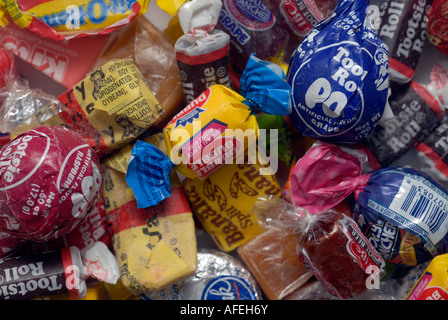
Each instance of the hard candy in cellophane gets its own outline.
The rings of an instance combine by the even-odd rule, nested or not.
[[[37,241],[45,241],[54,239],[70,232],[96,207],[101,195],[102,175],[98,158],[91,147],[75,132],[63,127],[51,127],[41,126],[27,131],[19,135],[0,150],[0,232],[6,234],[12,238],[17,239]]]
[[[341,0],[330,17],[317,24],[308,34],[300,44],[292,56],[287,76],[287,80],[291,87],[291,96],[292,112],[290,116],[291,121],[298,130],[306,136],[316,139],[337,143],[354,143],[369,135],[388,109],[387,101],[389,80],[388,69],[388,49],[377,35],[366,13],[369,4],[368,0]]]

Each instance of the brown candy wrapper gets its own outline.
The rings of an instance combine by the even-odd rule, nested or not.
[[[314,274],[305,268],[298,258],[296,250],[298,239],[298,235],[291,226],[287,210],[290,205],[283,200],[274,197],[269,199],[265,198],[258,198],[251,210],[257,217],[259,224],[263,227],[263,232],[238,248],[237,251],[239,256],[247,266],[257,281],[267,298],[271,300],[278,300],[283,299],[289,294],[295,291],[310,279]]]
[[[183,90],[175,55],[174,45],[168,36],[163,33],[144,16],[142,16],[136,21],[132,22],[111,46],[105,50],[105,51],[95,64],[95,69],[112,59],[133,59],[136,65],[146,80],[148,86],[164,109],[164,113],[159,118],[155,120],[153,127],[161,128],[176,114],[184,107],[183,100]]]

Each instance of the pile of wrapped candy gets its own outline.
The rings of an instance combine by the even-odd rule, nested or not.
[[[448,299],[448,127],[446,112],[448,97],[448,61],[434,61],[427,83],[418,83],[415,76],[423,51],[430,47],[444,57],[448,52],[446,0],[198,0],[70,1],[0,1],[0,299],[173,300],[437,300]],[[167,26],[163,28],[150,18],[158,14],[168,17]],[[31,70],[43,80],[31,82],[25,70]]]

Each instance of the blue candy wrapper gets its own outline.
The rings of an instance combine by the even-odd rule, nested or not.
[[[249,61],[240,81],[244,96],[267,96],[259,87],[268,87],[277,95],[278,99],[252,98],[252,102],[268,104],[274,110],[289,108],[291,123],[304,135],[319,140],[337,143],[356,143],[369,135],[380,120],[389,117],[391,113],[387,100],[389,84],[389,60],[387,47],[377,35],[367,14],[369,10],[369,0],[341,0],[330,17],[317,24],[304,39],[293,53],[286,78],[288,86],[283,84],[283,77],[274,71],[270,77],[266,76],[269,70],[268,66],[269,62]]]
[[[374,171],[370,176],[366,184],[358,188],[355,192],[354,217],[367,237],[374,245],[378,251],[387,261],[410,265],[415,265],[429,260],[435,256],[448,252],[448,194],[447,190],[427,174],[407,167],[390,167]]]
[[[286,116],[291,113],[291,107],[289,101],[289,96],[291,91],[291,87],[286,81],[286,76],[281,67],[273,63],[256,58],[255,54],[251,54],[249,58],[240,81],[240,92],[245,98],[252,109],[257,108],[268,114],[275,115]]]
[[[377,35],[367,15],[369,0],[342,0],[337,6],[330,17],[317,24],[300,44],[294,53],[289,66],[287,79],[291,87],[291,103],[293,107],[290,117],[292,122],[304,135],[317,139],[337,143],[355,143],[368,136],[372,131],[384,114],[387,103],[389,80],[389,72],[388,51],[387,47]]]
[[[126,176],[126,180],[128,184],[133,191],[136,199],[138,208],[145,208],[155,205],[171,195],[170,174],[174,166],[169,157],[168,157],[156,147],[148,143],[139,140],[135,144],[132,149],[128,162],[128,166]]]

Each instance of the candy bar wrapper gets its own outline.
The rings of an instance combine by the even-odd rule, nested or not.
[[[95,151],[100,159],[127,144],[148,129],[164,111],[157,100],[147,86],[145,80],[131,59],[123,60],[112,60],[92,72],[75,86],[58,97],[59,101],[65,105],[60,112],[55,113],[45,109],[40,113],[34,115],[33,121],[18,127],[13,132],[22,131],[39,124],[54,126],[66,126],[78,132],[83,138]],[[45,122],[41,119],[45,114]]]
[[[0,8],[0,13],[9,15],[18,26],[31,31],[43,37],[58,40],[67,40],[76,37],[78,37],[109,33],[114,30],[129,23],[146,12],[149,1],[142,0],[119,2],[115,1],[91,1],[85,0],[77,1],[75,5],[72,1],[64,0],[35,1],[29,0],[15,0],[10,1],[5,1]],[[2,25],[5,25],[4,20]]]
[[[241,261],[229,254],[216,250],[203,248],[197,251],[198,265],[196,273],[182,281],[178,282],[163,290],[139,296],[141,300],[241,300],[262,300],[262,295],[260,289],[256,281],[250,272]]]
[[[252,239],[240,246],[237,250],[238,255],[246,265],[256,280],[266,297],[271,300],[278,300],[283,299],[289,294],[297,289],[307,282],[314,274],[305,268],[298,258],[296,249],[299,236],[295,229],[297,216],[295,210],[290,203],[277,197],[267,197],[259,196],[255,202],[250,212],[255,214],[258,222],[263,231]]]
[[[390,80],[402,84],[407,83],[412,80],[426,40],[426,25],[427,15],[433,1],[424,1],[414,0],[410,1],[400,0],[382,0],[379,6],[381,20],[378,31],[378,35],[389,48],[389,70]]]
[[[93,65],[107,45],[111,41],[116,37],[112,34],[91,36],[62,41],[48,39],[44,39],[34,32],[21,28],[17,25],[9,18],[9,24],[4,28],[0,28],[0,44],[12,52],[21,59],[31,65],[57,82],[66,88],[71,88],[84,78],[91,70]]]
[[[299,239],[297,249],[300,260],[322,283],[331,294],[343,299],[352,298],[374,287],[380,280],[380,276],[384,272],[385,262],[375,248],[364,235],[355,221],[344,214],[329,210],[312,215],[305,215],[299,227]]]
[[[408,167],[388,167],[361,174],[365,157],[353,150],[326,143],[316,143],[295,165],[291,187],[291,193],[295,204],[313,212],[319,212],[331,207],[350,196],[353,201],[353,217],[369,240],[386,261],[394,264],[415,265],[447,251],[448,229],[447,191],[431,177],[424,173]],[[314,180],[305,174],[312,171]],[[316,184],[317,176],[320,182]]]
[[[427,268],[424,273],[409,293],[406,299],[409,300],[448,300],[448,274],[447,270],[448,260],[448,254],[445,254],[434,257]]]
[[[448,55],[448,34],[446,30],[447,19],[445,11],[446,11],[446,4],[444,0],[434,0],[432,4],[431,8],[427,15],[426,31],[426,35],[431,44],[443,53]]]
[[[389,165],[394,161],[406,153],[410,148],[414,147],[421,141],[425,139],[433,130],[439,126],[445,115],[445,110],[438,101],[425,87],[414,81],[410,81],[409,85],[395,86],[391,86],[392,92],[389,101],[394,117],[385,121],[380,125],[376,126],[374,130],[363,142],[380,164],[384,167]]]
[[[216,28],[226,33],[230,36],[230,60],[234,69],[241,73],[244,69],[249,57],[255,50],[258,58],[265,59],[276,56],[289,32],[279,23],[277,18],[273,13],[261,0],[247,1],[223,0],[223,5]]]
[[[230,38],[228,34],[220,30],[215,30],[222,4],[220,0],[194,0],[185,3],[179,10],[178,14],[181,27],[185,34],[178,39],[175,44],[176,58],[183,87],[184,101],[188,104],[211,86],[215,84],[220,84],[233,89],[229,76],[229,60]]]
[[[96,206],[100,199],[103,180],[99,160],[91,147],[75,132],[63,127],[40,126],[23,133],[4,146],[0,151],[1,166],[0,177],[0,231],[16,239],[38,241],[48,241],[68,233],[75,229]]]
[[[178,67],[176,61],[176,54],[173,44],[170,39],[166,36],[149,20],[144,15],[128,25],[113,43],[113,44],[106,49],[96,62],[93,69],[98,69],[104,64],[113,59],[133,59],[136,66],[146,80],[148,87],[157,99],[164,110],[163,114],[154,120],[152,127],[161,129],[170,120],[184,107],[183,98],[183,90]]]
[[[232,251],[262,232],[254,215],[251,211],[251,208],[258,196],[280,196],[280,189],[275,176],[270,167],[263,166],[259,161],[252,164],[247,160],[242,163],[227,164],[222,168],[203,179],[187,179],[183,181],[183,188],[195,215],[220,249],[226,252]]]
[[[87,293],[87,288],[86,279],[91,278],[103,282],[116,283],[119,276],[119,271],[114,256],[103,243],[97,242],[83,256],[76,247],[65,247],[58,250],[32,255],[18,255],[0,260],[2,281],[1,300],[25,300],[42,296],[50,296],[62,294],[68,294],[71,299],[80,299],[85,297]]]
[[[103,168],[105,176],[105,186],[104,193],[108,218],[113,235],[114,250],[119,264],[121,280],[126,288],[135,295],[160,290],[193,274],[197,266],[197,255],[195,231],[193,216],[187,200],[175,172],[170,177],[172,188],[171,196],[155,206],[142,209],[138,207],[132,190],[127,184],[125,178],[127,163],[132,146],[128,146],[106,159],[103,163]],[[152,141],[163,149],[163,140],[161,134],[146,141]]]

